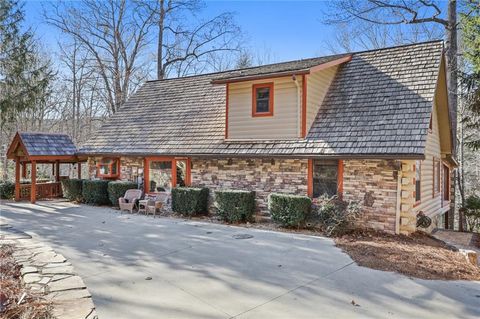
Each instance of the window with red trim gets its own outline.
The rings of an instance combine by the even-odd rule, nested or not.
[[[102,158],[102,160],[98,163],[97,164],[97,175],[98,177],[109,178],[115,178],[119,176],[119,159],[117,158]]]
[[[252,90],[252,117],[267,116],[273,116],[273,94],[274,92],[273,83],[264,83],[262,84],[257,84],[253,85]]]

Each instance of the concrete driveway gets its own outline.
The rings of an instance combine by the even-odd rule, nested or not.
[[[1,220],[31,234],[39,240],[46,242],[70,260],[92,294],[100,318],[343,318],[480,318],[480,282],[428,281],[408,278],[401,275],[359,267],[329,239],[225,226],[178,219],[160,218],[123,214],[108,208],[100,208],[57,201],[53,202],[40,202],[36,205],[25,203],[4,203],[1,207]],[[247,239],[234,239],[243,234],[254,236]]]

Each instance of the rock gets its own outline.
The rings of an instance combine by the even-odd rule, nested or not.
[[[23,276],[23,281],[27,284],[29,284],[41,281],[42,277],[37,273],[28,273]]]
[[[47,299],[58,300],[71,300],[91,297],[91,295],[87,289],[77,289],[73,290],[61,291],[49,293],[46,297]]]
[[[44,285],[48,284],[51,280],[51,278],[49,277],[42,277],[42,279],[37,283]]]
[[[51,267],[43,268],[42,270],[42,274],[53,274],[51,275],[59,274],[57,275],[62,274],[72,275],[74,274],[72,266],[61,266],[59,267]]]
[[[94,305],[91,299],[87,298],[71,300],[55,302],[54,308],[52,312],[54,317],[58,319],[76,319],[95,318],[91,316],[95,309]]]
[[[459,249],[459,253],[461,253],[465,257],[467,261],[476,266],[478,265],[477,252],[472,250],[463,249]]]
[[[35,267],[29,266],[25,267],[24,266],[21,270],[21,274],[23,275],[31,273],[37,273],[38,271],[39,270]]]
[[[82,279],[78,276],[72,276],[67,278],[53,282],[48,283],[48,291],[51,292],[62,291],[76,289],[82,289],[86,288],[84,283]]]

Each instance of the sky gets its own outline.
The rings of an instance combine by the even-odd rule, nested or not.
[[[259,48],[259,51],[269,51],[274,62],[291,60],[322,55],[331,54],[325,41],[330,41],[333,29],[323,24],[321,20],[322,14],[327,8],[327,3],[323,1],[206,1],[206,6],[200,15],[205,17],[211,17],[226,11],[234,12],[236,22],[242,29],[246,36],[248,45],[252,48]],[[42,1],[29,0],[25,2],[26,26],[32,27],[38,37],[46,46],[55,48],[57,41],[61,36],[58,32],[43,22],[42,13]]]

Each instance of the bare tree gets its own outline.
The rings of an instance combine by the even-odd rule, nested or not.
[[[70,36],[85,48],[94,62],[98,73],[102,80],[102,88],[109,107],[109,113],[115,113],[140,82],[144,80],[148,74],[143,74],[145,63],[149,62],[143,56],[148,45],[148,37],[153,15],[136,2],[124,0],[107,0],[103,1],[87,0],[76,2],[64,2],[52,3],[44,12],[46,22]]]
[[[145,8],[154,15],[154,23],[158,31],[157,52],[156,56],[157,62],[157,78],[162,79],[166,77],[172,72],[177,76],[194,73],[201,73],[214,63],[211,59],[218,61],[222,53],[238,51],[241,43],[240,29],[233,21],[233,13],[225,12],[206,20],[198,19],[196,13],[203,8],[203,2],[196,0],[158,0],[156,1],[143,2]]]

